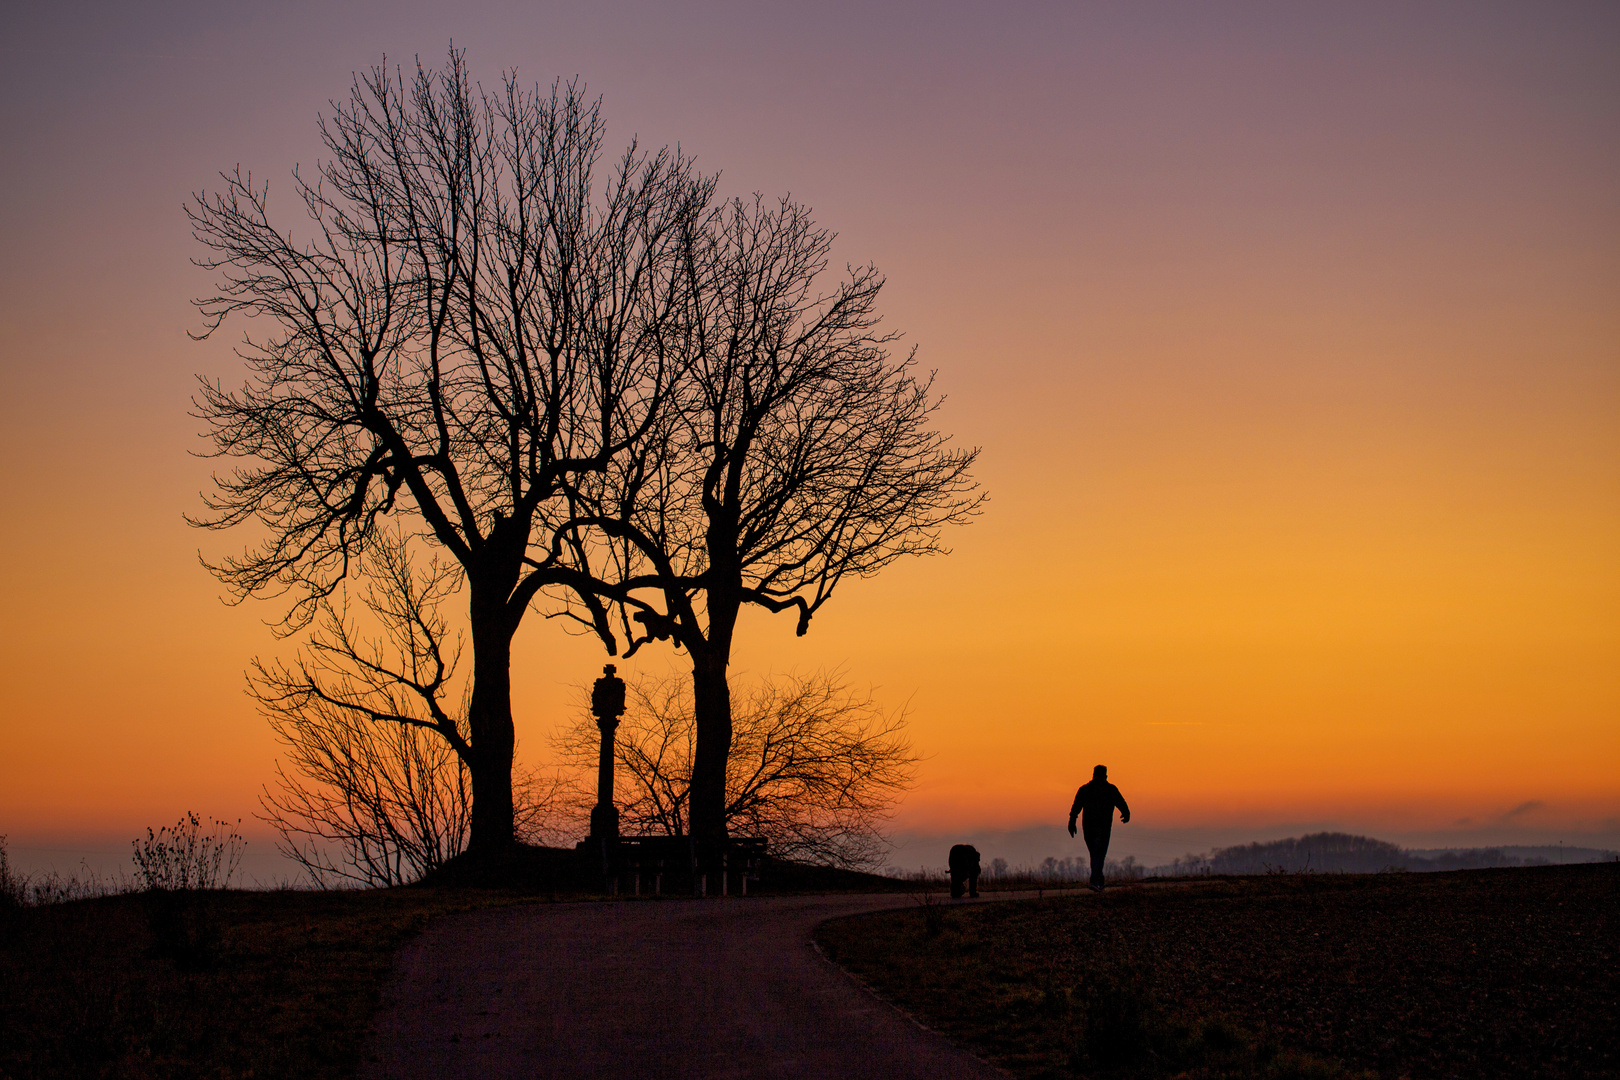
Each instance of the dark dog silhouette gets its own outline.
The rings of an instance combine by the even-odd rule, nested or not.
[[[951,894],[953,898],[962,898],[965,889],[971,897],[978,897],[977,883],[980,873],[980,853],[971,845],[959,844],[951,847],[948,860],[951,880]]]

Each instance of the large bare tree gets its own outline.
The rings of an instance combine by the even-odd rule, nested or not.
[[[211,565],[233,598],[284,596],[286,632],[302,628],[363,557],[385,516],[398,515],[449,556],[465,583],[474,674],[464,740],[442,734],[467,766],[472,783],[471,850],[503,848],[513,837],[510,645],[534,597],[542,587],[583,585],[554,529],[562,484],[636,450],[654,427],[675,375],[668,323],[690,311],[690,238],[713,190],[678,153],[626,151],[605,181],[596,180],[604,130],[598,107],[573,84],[524,90],[510,74],[496,95],[475,87],[458,52],[441,71],[418,67],[412,80],[380,66],[361,78],[320,127],[328,154],[311,179],[294,171],[293,191],[305,214],[300,232],[273,222],[268,189],[238,169],[188,207],[196,236],[213,253],[200,264],[218,273],[219,294],[198,301],[208,335],[232,315],[249,316],[243,355],[251,374],[239,390],[204,381],[195,403],[220,457],[235,459],[193,523],[216,530],[256,522],[264,538],[257,546]],[[585,604],[605,630],[607,615],[587,589]]]
[[[726,836],[727,761],[734,742],[728,673],[739,614],[745,604],[794,615],[799,636],[845,578],[870,576],[901,557],[941,552],[941,530],[971,518],[983,500],[969,474],[977,450],[953,448],[932,422],[940,401],[910,355],[892,356],[894,335],[881,331],[875,302],[884,280],[873,267],[855,268],[830,286],[821,286],[832,238],[799,204],[734,200],[714,212],[689,248],[684,313],[669,323],[671,349],[683,353],[682,375],[644,453],[616,458],[605,470],[571,479],[580,560],[614,583],[618,629],[631,653],[651,640],[674,640],[692,663],[695,736],[689,812],[693,836],[710,841]],[[597,612],[576,609],[577,616],[599,628]]]

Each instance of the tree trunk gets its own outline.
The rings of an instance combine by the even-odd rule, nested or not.
[[[711,841],[723,842],[727,835],[726,806],[726,778],[732,739],[732,712],[727,673],[734,632],[741,605],[741,573],[736,550],[735,514],[716,503],[707,509],[711,516],[706,538],[709,560],[709,583],[705,591],[705,606],[708,619],[707,634],[688,633],[685,643],[693,660],[695,741],[690,800],[691,836],[701,845]]]
[[[514,842],[514,814],[512,780],[515,741],[510,692],[510,664],[511,642],[514,630],[504,612],[493,613],[482,611],[475,595],[471,621],[474,673],[468,720],[472,758],[469,764],[473,798],[468,852],[487,854],[507,848]]]
[[[689,813],[692,836],[699,841],[723,840],[727,835],[726,812],[726,775],[732,736],[732,713],[727,677],[728,657],[714,648],[693,651],[694,713],[696,733]]]

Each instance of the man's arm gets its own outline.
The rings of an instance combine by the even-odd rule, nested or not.
[[[1122,795],[1117,788],[1114,789],[1115,799],[1115,804],[1121,812],[1121,823],[1127,823],[1130,819],[1130,811]]]
[[[1081,804],[1082,793],[1084,789],[1078,790],[1070,811],[1068,823],[1068,832],[1071,837],[1075,836],[1077,831],[1076,826],[1076,820],[1082,809]]]

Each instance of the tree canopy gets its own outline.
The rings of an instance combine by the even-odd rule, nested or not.
[[[198,302],[209,335],[234,315],[248,316],[248,381],[236,390],[205,381],[195,401],[219,456],[234,460],[194,523],[211,529],[258,523],[263,543],[211,565],[233,597],[284,596],[286,631],[303,627],[356,565],[388,515],[400,515],[455,562],[468,595],[474,678],[463,757],[472,774],[472,846],[504,846],[512,836],[510,642],[533,598],[545,585],[580,583],[554,530],[556,505],[568,477],[601,469],[646,438],[676,377],[664,327],[683,306],[682,256],[714,190],[678,152],[626,150],[599,191],[597,171],[604,136],[600,108],[574,84],[525,89],[510,74],[498,95],[476,89],[458,52],[441,71],[418,67],[413,79],[375,67],[319,127],[329,155],[310,178],[295,170],[292,187],[306,219],[301,233],[273,222],[268,189],[240,170],[223,174],[224,190],[196,197],[187,212],[221,291]]]
[[[911,356],[893,356],[894,334],[882,331],[875,304],[884,280],[873,266],[855,268],[826,288],[822,286],[833,236],[796,203],[731,200],[714,212],[692,250],[681,316],[682,373],[643,453],[618,457],[603,471],[580,475],[570,483],[578,526],[602,538],[579,555],[597,577],[614,582],[619,626],[631,653],[652,640],[671,640],[688,653],[693,665],[696,741],[691,810],[694,833],[723,836],[726,764],[732,737],[727,675],[738,614],[745,604],[793,614],[800,636],[845,579],[872,575],[902,556],[940,553],[943,528],[971,519],[983,502],[969,473],[978,451],[956,448],[931,423],[941,402]]]

